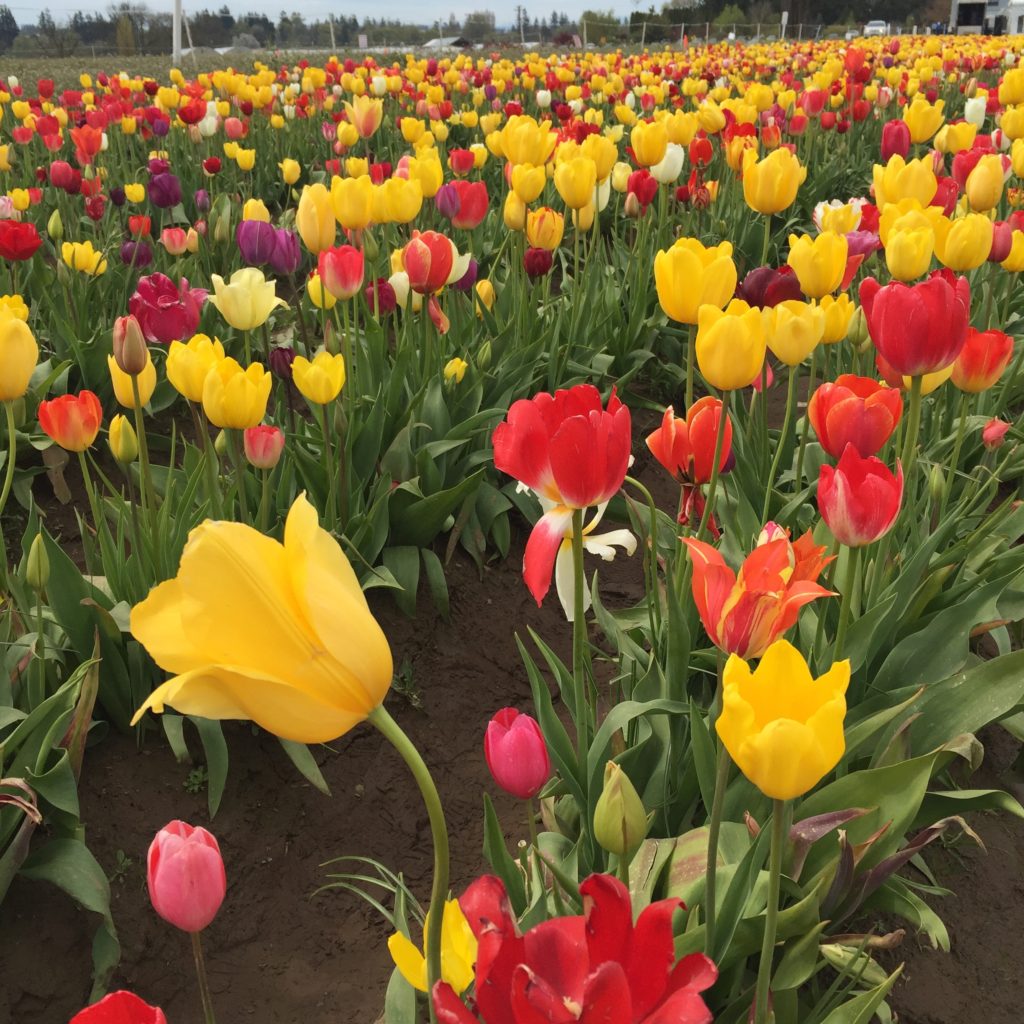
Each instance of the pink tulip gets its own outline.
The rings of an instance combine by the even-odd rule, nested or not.
[[[1005,436],[1010,429],[1011,425],[1009,423],[994,417],[986,425],[983,429],[982,436],[984,447],[990,451],[994,451],[1000,447],[1004,442]]]
[[[497,784],[508,793],[520,799],[527,800],[537,795],[550,776],[551,768],[546,744],[538,724],[530,715],[520,713],[509,706],[497,712],[487,726],[484,744],[485,756],[489,769]]]
[[[363,286],[364,274],[364,256],[362,251],[350,245],[327,248],[319,253],[318,272],[322,286],[335,298],[344,301],[356,295]]]
[[[876,457],[863,458],[852,443],[848,443],[836,467],[825,465],[821,467],[818,485],[818,504],[821,515],[839,543],[852,547],[861,547],[877,541],[892,528],[900,511],[903,493],[903,471],[898,461],[895,475]]]
[[[285,444],[285,435],[278,427],[270,425],[258,425],[245,430],[243,435],[245,456],[254,469],[271,470],[277,465]]]
[[[68,1024],[167,1024],[167,1019],[160,1008],[151,1006],[129,991],[118,991],[109,994],[98,1002],[79,1011]]]
[[[149,848],[147,870],[148,884],[151,902],[158,914],[172,925],[188,933],[199,933],[213,921],[224,899],[226,888],[226,874],[218,843],[214,836],[202,827],[195,827],[176,819],[159,831]]]

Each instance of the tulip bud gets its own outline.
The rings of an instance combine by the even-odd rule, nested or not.
[[[109,426],[108,442],[111,452],[116,460],[123,465],[127,465],[131,463],[137,458],[139,449],[138,438],[129,420],[123,415],[118,414],[113,417]]]
[[[626,197],[624,204],[624,214],[631,219],[638,219],[643,213],[643,208],[635,192],[629,192]]]
[[[519,799],[529,800],[538,794],[551,775],[550,761],[544,737],[537,722],[529,715],[519,713],[515,708],[504,708],[493,716],[487,727],[484,742],[485,759],[495,781],[506,792]]]
[[[147,877],[150,899],[155,910],[164,920],[183,931],[193,934],[200,932],[212,922],[222,904],[226,890],[226,875],[217,839],[206,830],[177,820],[171,822],[158,832],[149,849],[147,863]]]
[[[45,590],[50,574],[50,565],[42,534],[38,532],[30,547],[26,562],[25,575],[26,582],[36,593],[40,594]]]
[[[368,261],[373,261],[377,258],[379,251],[379,245],[371,230],[367,228],[363,230],[361,238],[364,255]]]
[[[1010,424],[997,418],[993,418],[985,426],[982,433],[983,444],[987,451],[994,451],[1001,447],[1004,442],[1006,433],[1010,430]]]
[[[113,330],[113,355],[119,369],[132,376],[137,376],[144,371],[150,358],[139,320],[133,315],[117,317]]]
[[[486,371],[491,364],[492,356],[492,347],[490,339],[487,339],[478,349],[475,361],[478,370],[482,372]]]
[[[285,435],[278,427],[267,425],[259,425],[245,430],[243,435],[245,455],[250,464],[255,468],[263,470],[272,470],[277,464],[280,459],[285,443]]]
[[[47,225],[47,232],[50,238],[55,241],[61,240],[64,236],[64,229],[59,209],[55,209],[48,220]]]
[[[863,351],[865,344],[871,343],[865,315],[862,308],[858,305],[851,319],[847,332],[846,338],[858,351]]]
[[[946,488],[945,475],[941,467],[936,464],[931,467],[928,478],[928,487],[930,503],[933,511],[932,529],[937,528],[939,511],[941,509]]]
[[[220,430],[216,436],[214,442],[214,450],[217,455],[223,457],[228,451],[228,439],[226,430]]]
[[[640,845],[646,836],[649,828],[649,819],[639,796],[629,778],[617,763],[609,761],[606,765],[602,792],[597,802],[594,813],[594,836],[603,849],[620,857],[630,857]]]

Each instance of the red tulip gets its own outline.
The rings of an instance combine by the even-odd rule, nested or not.
[[[515,401],[493,434],[494,466],[523,483],[539,496],[546,510],[533,529],[527,543],[524,560],[524,580],[539,605],[549,589],[554,562],[563,539],[570,533],[573,511],[607,503],[621,486],[629,463],[631,420],[629,411],[613,392],[606,409],[602,409],[600,394],[594,385],[582,384],[554,394],[541,393],[528,400]]]
[[[552,253],[547,249],[530,247],[526,249],[523,259],[524,268],[531,281],[541,278],[549,273],[553,264]]]
[[[147,879],[151,903],[158,914],[169,923],[185,932],[199,933],[212,922],[222,904],[226,890],[226,875],[218,843],[214,836],[202,827],[195,827],[176,819],[159,831],[150,846],[147,861]]]
[[[468,1009],[447,982],[437,982],[431,995],[440,1024],[540,1024],[544,1022],[608,1022],[619,1024],[709,1024],[713,1018],[700,993],[715,983],[718,973],[715,964],[702,953],[692,953],[677,962],[672,920],[683,901],[673,898],[656,901],[642,911],[634,924],[630,896],[625,886],[611,875],[592,874],[579,885],[584,915],[551,918],[520,934],[501,879],[487,875],[472,883],[458,902],[479,943],[474,986],[476,1014]]]
[[[412,290],[420,294],[432,294],[441,290],[447,282],[452,270],[454,259],[454,251],[451,241],[442,234],[432,231],[421,232],[413,231],[412,237],[404,251],[404,265]]]
[[[102,422],[102,406],[97,396],[91,391],[85,390],[77,395],[67,394],[51,400],[43,400],[38,407],[38,417],[41,428],[58,445],[68,451],[79,452],[87,450],[95,440]]]
[[[118,991],[109,994],[98,1002],[79,1011],[68,1024],[167,1024],[167,1020],[162,1010],[146,1003],[139,997],[128,991]]]
[[[208,295],[205,289],[191,288],[186,278],[181,278],[178,284],[164,274],[156,273],[139,278],[135,291],[129,300],[129,310],[138,320],[149,343],[168,344],[175,340],[188,340],[197,332],[203,303]]]
[[[833,383],[824,383],[813,393],[807,408],[809,420],[824,450],[833,458],[839,458],[848,444],[852,444],[863,458],[874,455],[883,447],[892,434],[902,415],[902,398],[899,390],[883,385],[870,378],[843,374]]]
[[[1010,424],[997,418],[992,418],[983,429],[982,436],[984,447],[989,451],[994,451],[1000,447],[1004,441],[1006,433],[1010,430]]]
[[[85,124],[71,129],[69,133],[75,146],[75,156],[80,166],[85,167],[92,163],[93,159],[100,151],[103,139],[103,130]]]
[[[537,795],[551,776],[551,766],[546,744],[538,723],[529,714],[522,714],[509,706],[496,713],[487,726],[484,742],[485,759],[495,782],[506,792],[519,799],[528,800]]]
[[[248,462],[256,469],[271,470],[277,465],[285,444],[285,436],[279,427],[268,425],[259,425],[246,429],[243,434],[244,450]]]
[[[470,173],[473,169],[475,165],[475,154],[470,150],[462,148],[451,149],[448,156],[450,166],[454,174],[461,177]]]
[[[903,120],[898,119],[889,121],[882,127],[881,146],[881,159],[886,163],[894,154],[906,158],[909,152],[911,143],[911,136],[909,127]]]
[[[838,541],[850,547],[858,547],[870,544],[884,536],[893,526],[899,513],[903,494],[903,473],[898,461],[896,476],[877,457],[862,458],[851,443],[844,451],[836,467],[825,465],[820,470],[818,486],[818,504],[821,515]]]
[[[987,390],[996,383],[1006,368],[1013,354],[1014,342],[1012,337],[998,330],[992,329],[982,332],[968,327],[966,343],[954,363],[951,378],[955,386],[964,392],[977,393]]]
[[[860,297],[870,335],[876,347],[896,372],[908,376],[918,376],[946,368],[957,358],[966,340],[970,305],[970,285],[965,277],[955,277],[950,270],[935,271],[924,281],[911,286],[896,281],[882,286],[873,278],[866,278],[860,285]]]
[[[722,409],[721,400],[710,396],[705,396],[692,405],[684,419],[676,419],[672,406],[666,408],[661,425],[646,438],[648,448],[662,466],[677,480],[684,479],[693,484],[709,483],[712,473],[714,452]],[[720,471],[728,463],[731,451],[732,426],[727,416],[719,467]]]
[[[784,537],[761,542],[744,561],[738,575],[727,565],[720,552],[711,545],[691,538],[683,538],[693,562],[692,592],[702,623],[713,644],[724,652],[748,659],[761,657],[768,646],[795,624],[801,607],[820,597],[831,596],[831,592],[815,582],[829,560],[823,557],[825,547],[816,547],[809,531],[793,544]]]
[[[803,298],[798,279],[792,268],[787,265],[780,268],[765,266],[755,268],[748,272],[736,289],[736,295],[750,305],[762,308],[771,308],[786,300],[799,300]]]
[[[450,187],[456,190],[460,201],[458,212],[451,218],[452,225],[457,228],[472,229],[478,226],[487,215],[489,202],[486,185],[483,181],[471,182],[463,180],[456,180],[451,183]]]
[[[34,224],[27,222],[5,219],[0,221],[0,258],[11,261],[24,261],[30,259],[43,242]]]
[[[353,297],[363,287],[364,273],[364,256],[362,251],[350,245],[344,245],[322,250],[318,258],[318,272],[322,286],[336,299],[347,300]]]

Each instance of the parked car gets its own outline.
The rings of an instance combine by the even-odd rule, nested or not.
[[[883,36],[889,34],[889,28],[888,23],[880,20],[872,20],[865,25],[863,34],[865,37],[872,36]]]

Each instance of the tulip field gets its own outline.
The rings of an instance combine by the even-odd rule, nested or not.
[[[1015,880],[1024,842],[1018,773],[1024,713],[1024,37],[904,37],[695,45],[648,52],[339,57],[142,76],[90,66],[75,83],[10,78],[0,85],[0,819],[0,1020],[49,1024],[378,1021],[388,1024],[922,1024],[1018,1021],[1011,967],[970,960],[971,934],[1017,935],[1024,911]],[[994,882],[971,889],[947,868],[951,851]]]

